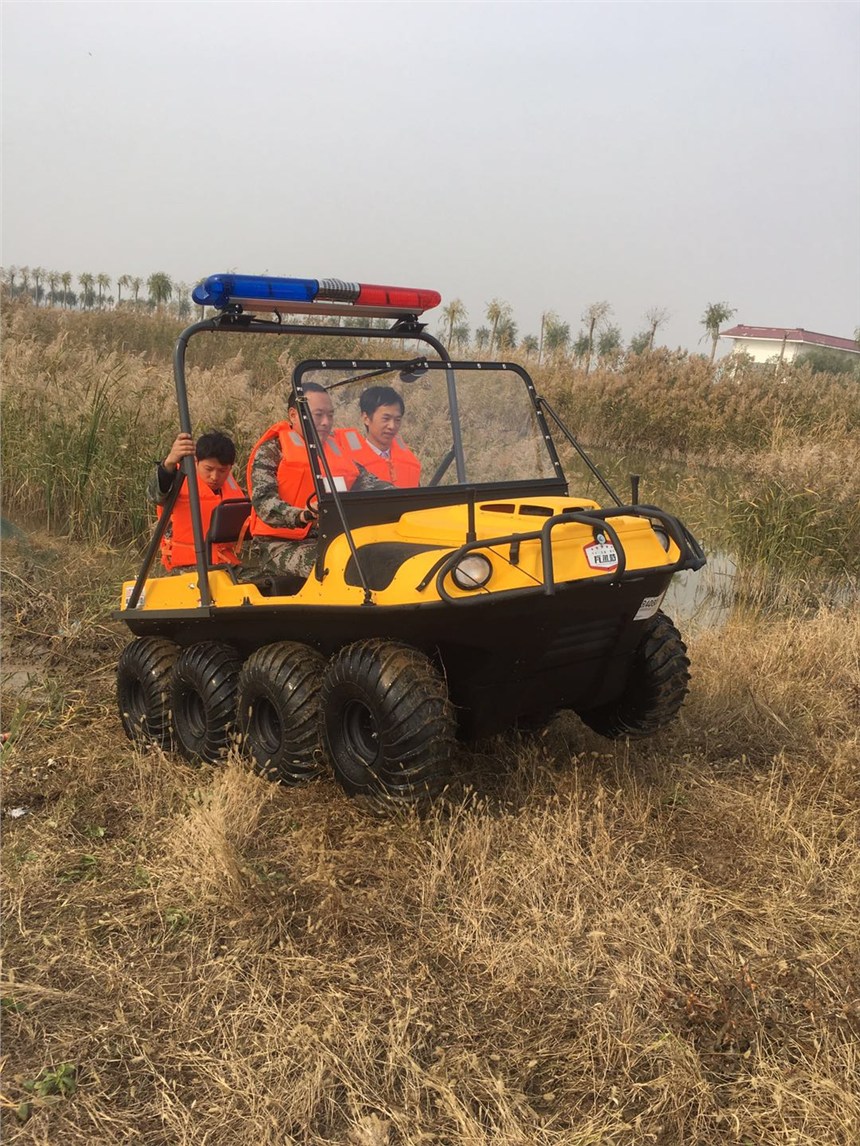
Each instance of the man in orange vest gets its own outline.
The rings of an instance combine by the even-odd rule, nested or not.
[[[361,393],[359,403],[366,436],[361,435],[354,429],[335,431],[339,444],[346,449],[353,461],[381,480],[401,488],[417,487],[420,483],[421,464],[414,453],[400,442],[398,438],[405,411],[403,399],[397,391],[388,386],[370,386]]]
[[[250,532],[252,537],[251,562],[267,573],[290,573],[307,578],[313,568],[317,550],[317,510],[314,503],[315,487],[295,392],[290,399],[287,419],[270,427],[253,447],[248,461],[247,480],[252,505]],[[359,471],[333,435],[334,407],[328,392],[317,383],[306,382],[301,389],[337,490],[347,491],[355,483]]]
[[[201,436],[195,444],[190,434],[181,432],[176,438],[166,458],[159,463],[147,491],[159,517],[179,475],[182,457],[194,455],[204,538],[208,531],[213,510],[223,501],[245,498],[243,492],[232,475],[236,452],[232,439],[217,430]],[[182,485],[161,543],[161,559],[167,572],[182,572],[197,568],[187,479]],[[212,548],[212,564],[239,565],[239,560],[231,544],[215,544]]]

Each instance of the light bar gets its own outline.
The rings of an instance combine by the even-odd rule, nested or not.
[[[367,316],[415,315],[439,305],[442,297],[437,291],[344,282],[337,279],[316,280],[219,274],[207,278],[196,285],[192,292],[194,304],[222,309],[236,305],[247,311],[273,311],[299,313],[322,311],[329,314],[345,314]]]

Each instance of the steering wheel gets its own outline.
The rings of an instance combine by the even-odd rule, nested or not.
[[[455,454],[453,446],[442,459],[433,475],[427,483],[428,487],[438,486],[447,472],[455,456]]]

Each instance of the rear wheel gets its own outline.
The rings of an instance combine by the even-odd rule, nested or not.
[[[690,676],[686,645],[671,620],[659,611],[645,626],[624,690],[616,700],[592,709],[578,711],[579,718],[596,732],[609,738],[644,737],[654,734],[672,722],[682,705],[687,693]]]
[[[417,650],[395,642],[365,640],[345,647],[328,664],[322,680],[323,737],[328,757],[339,783],[350,794],[384,795],[404,802],[439,793],[447,780],[455,738],[455,722],[445,683],[429,659]]]
[[[270,778],[293,784],[313,778],[322,770],[320,743],[320,683],[326,659],[313,648],[295,642],[281,642],[260,648],[248,658],[241,671],[238,684],[238,721],[245,751],[252,757],[259,771]]]
[[[241,662],[235,648],[218,642],[202,642],[185,649],[180,655],[174,668],[171,693],[175,742],[179,751],[191,762],[205,761],[213,764],[226,754],[235,720],[237,685]]]
[[[153,743],[164,749],[170,748],[172,740],[170,704],[170,685],[173,668],[179,654],[178,646],[169,641],[152,637],[133,640],[125,647],[120,656],[117,668],[117,699],[122,724],[128,738],[139,743]]]

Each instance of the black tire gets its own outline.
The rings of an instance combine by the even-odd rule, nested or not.
[[[589,710],[578,710],[578,716],[599,735],[614,739],[626,736],[633,738],[650,736],[664,728],[674,720],[687,694],[690,676],[686,645],[671,620],[660,611],[646,623],[624,690],[616,700]]]
[[[326,659],[318,651],[305,645],[285,641],[263,647],[251,655],[242,668],[238,683],[238,722],[244,751],[252,758],[258,770],[270,779],[296,784],[316,777],[323,769],[320,739],[320,685]]]
[[[202,642],[183,649],[175,665],[171,687],[175,746],[188,761],[217,763],[226,753],[235,722],[237,686],[241,663],[238,653],[231,646],[217,642]]]
[[[426,655],[406,645],[380,640],[366,640],[344,647],[329,663],[322,679],[323,738],[328,759],[341,786],[351,795],[381,796],[401,801],[413,801],[438,794],[447,781],[455,737],[455,721],[444,681]]]
[[[120,717],[124,731],[132,742],[157,745],[165,750],[172,746],[172,731],[170,685],[173,669],[179,653],[178,645],[159,638],[148,637],[131,641],[122,651],[117,665],[117,698]]]

